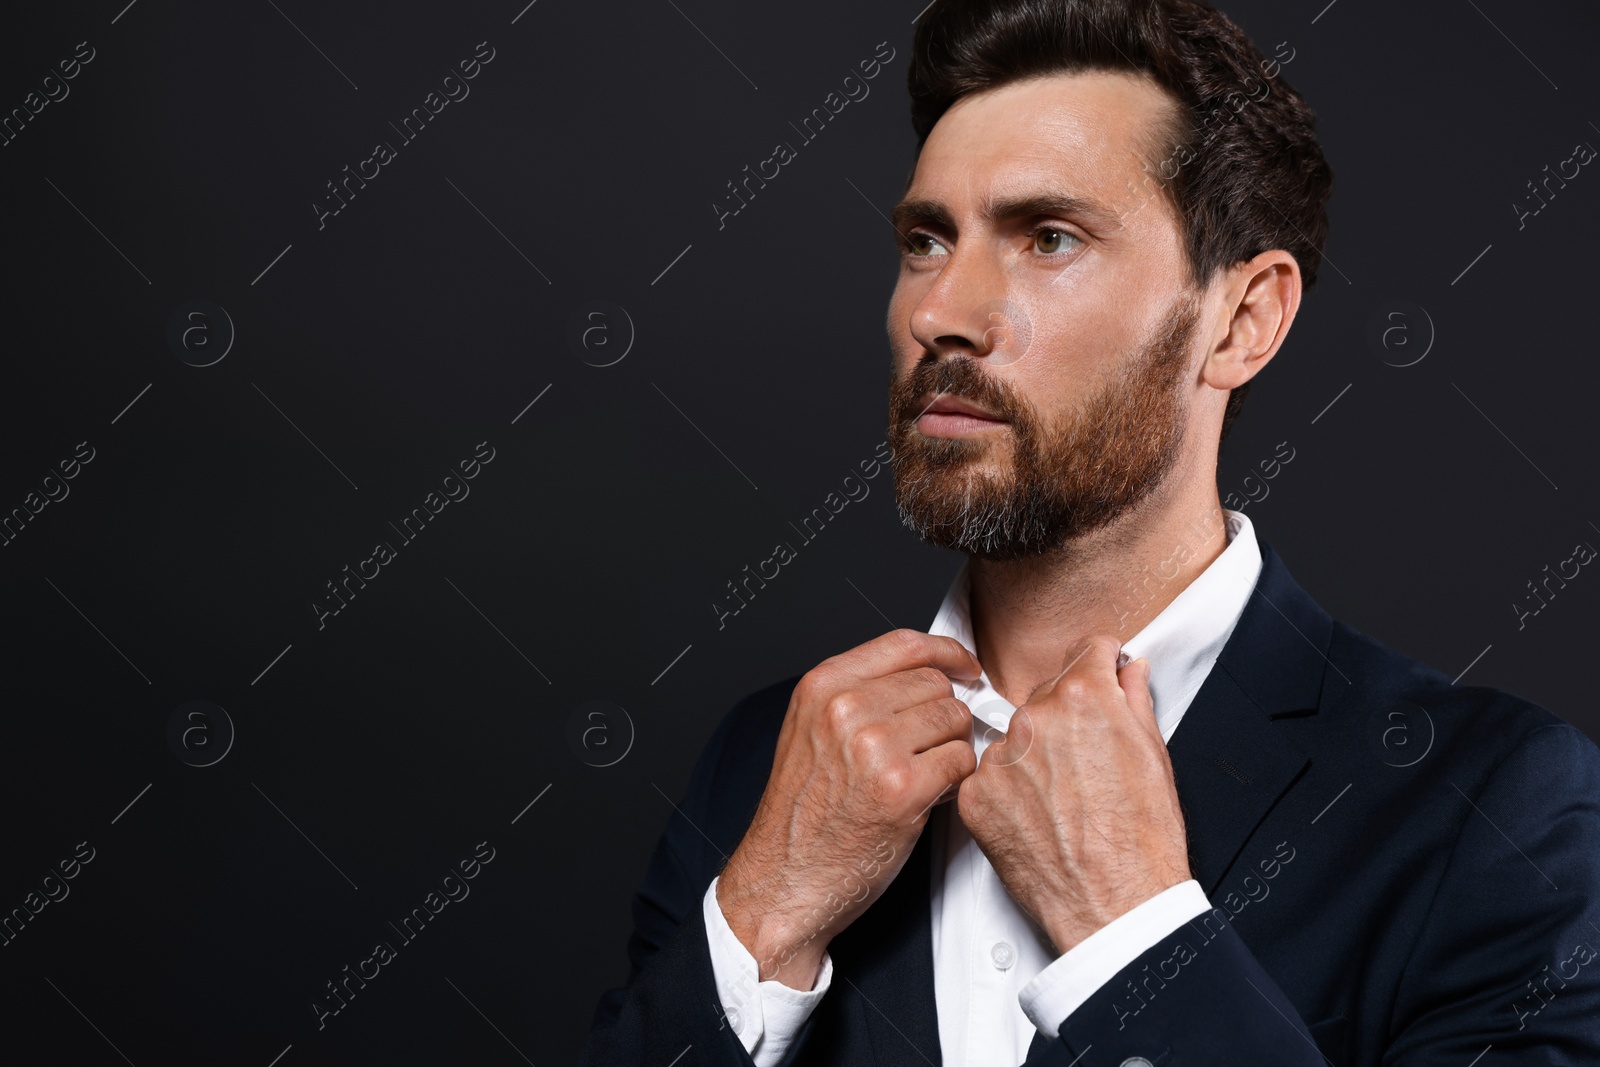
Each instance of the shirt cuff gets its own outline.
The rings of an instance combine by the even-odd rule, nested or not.
[[[812,990],[798,991],[777,980],[758,981],[758,962],[731,929],[715,895],[720,876],[711,881],[702,903],[712,967],[725,1024],[733,1030],[757,1067],[773,1067],[781,1061],[807,1019],[830,987],[833,970],[831,955],[824,953],[819,973]]]
[[[1049,1039],[1057,1038],[1060,1025],[1107,981],[1183,923],[1210,910],[1212,906],[1197,880],[1191,879],[1168,888],[1112,920],[1044,968],[1019,993],[1020,1006],[1035,1027]]]

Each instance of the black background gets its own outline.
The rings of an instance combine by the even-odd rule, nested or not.
[[[85,840],[96,858],[0,952],[8,1048],[72,1063],[572,1062],[602,989],[625,980],[629,901],[702,743],[734,700],[895,626],[928,627],[960,557],[924,546],[898,524],[887,470],[722,630],[712,604],[884,440],[888,360],[883,321],[896,266],[885,220],[914,158],[904,83],[917,1],[763,6],[704,0],[320,6],[286,0],[220,5],[118,1],[32,7],[0,34],[0,108],[8,113],[84,40],[96,56],[1,152],[7,345],[0,402],[0,512],[10,513],[84,440],[95,457],[0,553],[6,627],[3,913]],[[1297,577],[1336,617],[1449,673],[1523,694],[1600,737],[1590,681],[1600,580],[1584,572],[1520,629],[1513,603],[1582,541],[1600,545],[1595,439],[1594,249],[1600,238],[1600,178],[1585,169],[1519,229],[1517,203],[1581,141],[1600,146],[1592,4],[1257,0],[1225,5],[1266,52],[1294,50],[1281,75],[1310,99],[1336,179],[1328,257],[1284,349],[1257,384],[1221,456],[1220,489],[1229,494],[1286,440],[1296,456],[1245,510]],[[470,889],[319,1032],[310,1003],[483,840],[496,851]],[[721,229],[713,203],[882,43],[895,51],[869,89]],[[320,230],[313,205],[482,41],[495,52],[469,87]],[[496,458],[320,630],[312,603],[485,440]],[[173,710],[195,698],[224,707],[237,735],[220,763],[189,767],[167,740]],[[173,311],[196,298],[224,308],[237,336],[219,363],[191,367],[166,340]],[[627,327],[613,310],[590,350],[571,343],[571,322],[595,299],[625,310],[635,341],[618,363]],[[569,728],[601,700],[614,710],[589,747],[569,743]],[[1376,345],[1373,322],[1405,327]]]

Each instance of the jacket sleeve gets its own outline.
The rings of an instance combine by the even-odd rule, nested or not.
[[[1558,721],[1530,730],[1477,789],[1465,782],[1451,783],[1462,814],[1456,844],[1400,982],[1384,1066],[1409,1067],[1448,1062],[1468,1063],[1491,1047],[1496,1066],[1600,1064],[1600,909],[1593,906],[1600,898],[1600,749],[1575,727]]]
[[[1251,952],[1219,908],[1186,922],[1148,948],[1092,994],[1060,1024],[1056,1039],[1028,1061],[1028,1067],[1062,1067],[1077,1063],[1092,1046],[1095,1064],[1150,1063],[1177,1067],[1222,1064],[1271,1064],[1275,1067],[1321,1067],[1326,1063],[1298,1012]]]
[[[1451,782],[1462,813],[1448,861],[1397,988],[1382,1042],[1382,1067],[1412,1067],[1457,1062],[1467,1065],[1492,1047],[1497,1066],[1600,1064],[1600,915],[1587,907],[1600,896],[1600,748],[1567,723],[1549,723],[1529,731],[1470,794]],[[1136,959],[1062,1023],[1059,1038],[1033,1064],[1067,1065],[1092,1046],[1110,1062],[1131,1056],[1168,1064],[1253,1063],[1312,1065],[1325,1062],[1298,1014],[1231,926],[1201,915]]]

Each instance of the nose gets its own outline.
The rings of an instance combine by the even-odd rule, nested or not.
[[[971,356],[986,356],[1009,343],[1004,280],[996,258],[969,242],[964,250],[960,245],[948,254],[929,288],[911,311],[911,334],[927,351],[940,355],[960,353]]]

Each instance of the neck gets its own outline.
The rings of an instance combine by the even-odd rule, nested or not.
[[[1112,523],[1071,541],[1049,554],[1013,561],[971,560],[969,602],[976,653],[994,688],[1010,703],[1020,707],[1037,687],[1058,677],[1073,652],[1092,634],[1109,634],[1124,642],[1139,632],[1220,555],[1228,543],[1214,480],[1189,482],[1200,488],[1186,493],[1181,480],[1169,477],[1161,488]]]

